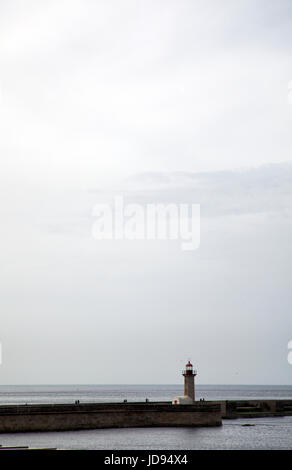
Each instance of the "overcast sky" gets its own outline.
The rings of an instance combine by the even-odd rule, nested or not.
[[[59,383],[182,383],[181,369],[189,357],[196,366],[200,383],[292,384],[292,367],[287,360],[287,344],[292,338],[291,292],[292,182],[292,85],[292,1],[232,0],[79,0],[0,0],[0,200],[1,222],[0,307],[3,362],[0,368],[0,384]],[[201,204],[201,244],[197,251],[183,252],[176,241],[96,241],[92,236],[92,208],[101,200],[110,200],[118,194],[135,203],[160,202]]]

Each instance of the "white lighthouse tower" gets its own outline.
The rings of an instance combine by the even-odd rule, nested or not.
[[[184,377],[184,396],[175,396],[172,402],[174,404],[193,404],[195,400],[195,389],[194,378],[197,374],[196,370],[193,369],[193,366],[189,360],[186,365],[184,371],[183,369],[182,374]]]

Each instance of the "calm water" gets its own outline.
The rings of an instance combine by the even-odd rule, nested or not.
[[[203,449],[292,449],[292,417],[281,418],[266,418],[231,420],[223,420],[223,426],[219,428],[148,428],[122,429],[105,429],[85,431],[37,433],[0,434],[0,445],[28,445],[32,447],[56,447],[60,449]],[[169,400],[175,395],[183,394],[183,386],[175,385],[77,385],[75,386],[0,386],[0,404],[47,403],[73,403],[77,399],[84,403],[89,402],[124,401],[143,401],[147,398],[154,401]],[[292,386],[235,386],[197,385],[197,398],[213,399],[292,398]],[[253,424],[254,426],[243,426],[243,424]]]

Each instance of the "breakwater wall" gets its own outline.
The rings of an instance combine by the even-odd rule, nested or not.
[[[173,405],[169,402],[159,403],[140,403],[98,403],[73,405],[69,404],[35,405],[18,405],[0,406],[0,432],[4,433],[9,432],[58,431],[122,427],[146,427],[157,426],[161,427],[180,426],[220,426],[222,422],[221,406],[216,403],[203,403],[197,402],[192,405]]]
[[[246,417],[251,418],[256,417],[283,416],[292,416],[292,400],[286,399],[275,400],[275,399],[259,399],[255,400],[244,400],[210,401],[206,403],[212,404],[216,404],[220,405],[221,409],[221,414],[223,419],[243,418]]]
[[[227,400],[196,402],[191,405],[174,405],[170,402],[157,402],[107,403],[73,404],[15,405],[0,406],[0,433],[17,432],[50,431],[61,431],[89,429],[127,427],[157,427],[218,426],[222,425],[222,419],[269,417],[274,416],[292,416],[292,400],[264,400]]]

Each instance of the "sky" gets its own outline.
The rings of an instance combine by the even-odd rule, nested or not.
[[[197,382],[204,384],[292,384],[292,366],[288,362],[288,342],[292,339],[291,290],[292,180],[291,133],[292,117],[292,5],[290,1],[168,0],[79,0],[39,1],[2,0],[0,4],[0,211],[1,215],[0,276],[0,302],[2,358],[0,384],[49,384],[182,383],[181,369],[190,358],[198,371]],[[92,235],[93,209],[100,201],[111,203],[116,195],[143,207],[148,203],[201,204],[201,244],[195,251],[182,251],[178,240],[96,240]]]

